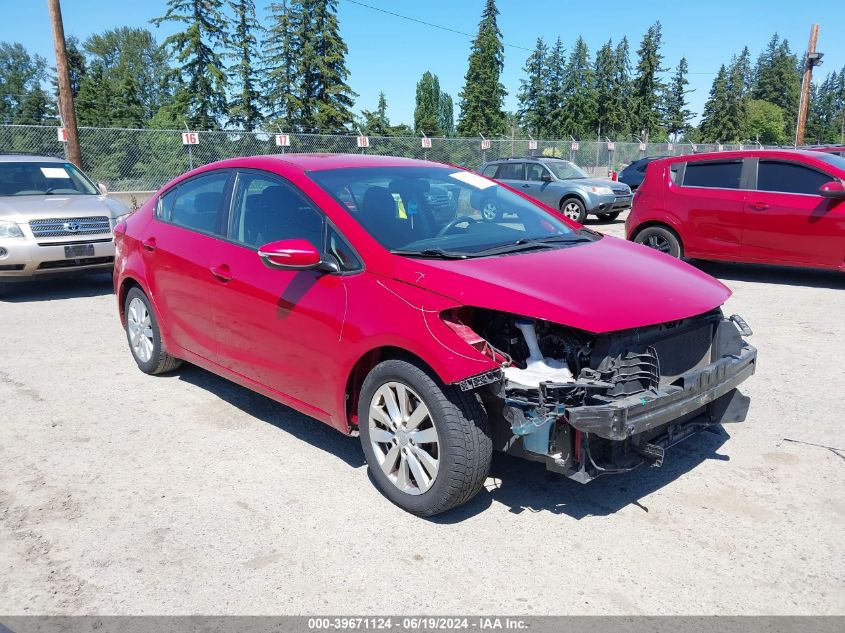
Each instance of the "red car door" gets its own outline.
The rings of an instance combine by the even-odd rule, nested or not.
[[[756,190],[749,192],[745,214],[743,257],[749,260],[810,265],[825,267],[840,266],[845,260],[845,202],[819,196],[818,191],[820,186],[835,179],[833,176],[815,167],[788,160],[760,158],[757,162]]]
[[[218,339],[218,356],[222,365],[283,395],[318,409],[316,413],[334,410],[339,361],[334,353],[340,337],[346,302],[345,276],[310,270],[293,271],[268,268],[258,256],[258,247],[278,240],[296,238],[306,239],[322,251],[327,228],[326,219],[292,184],[266,172],[244,170],[238,173],[228,242],[219,242],[212,256],[214,265],[224,273],[211,293],[211,307]]]
[[[141,241],[148,274],[148,280],[168,342],[210,360],[216,360],[216,343],[209,301],[209,290],[217,283],[211,271],[211,256],[225,230],[225,219],[230,181],[234,175],[229,170],[223,170],[204,174],[183,182],[161,196],[154,219],[146,228]]]
[[[732,259],[739,257],[741,247],[743,210],[745,191],[741,188],[743,163],[741,159],[724,160],[691,160],[686,163],[682,173],[669,179],[665,194],[665,207],[673,212],[681,222],[685,252],[691,256],[696,256]]]

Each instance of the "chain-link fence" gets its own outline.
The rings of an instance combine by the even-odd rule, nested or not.
[[[359,137],[355,135],[286,134],[279,140],[276,132],[211,131],[194,133],[196,145],[183,145],[183,132],[178,130],[100,128],[79,128],[79,137],[86,170],[93,179],[103,182],[113,191],[152,191],[190,168],[218,160],[239,156],[309,152],[363,153],[424,159],[457,165],[476,170],[486,161],[508,156],[544,155],[567,158],[592,175],[605,176],[644,156],[687,154],[697,152],[742,149],[741,145],[649,143],[600,141],[540,140],[505,138],[488,139],[474,138],[432,138],[385,136]],[[8,125],[0,125],[0,153],[17,152],[63,156],[64,147],[56,127]]]

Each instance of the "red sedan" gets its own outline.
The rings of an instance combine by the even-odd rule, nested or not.
[[[751,150],[672,157],[655,161],[648,166],[643,184],[637,191],[626,225],[628,238],[676,257],[814,267],[845,271],[845,157],[817,151],[777,150]]]
[[[740,335],[750,333],[740,318],[725,319],[719,307],[731,293],[722,284],[684,263],[587,230],[506,187],[463,169],[422,161],[359,155],[291,155],[227,160],[199,168],[173,181],[116,229],[116,293],[131,352],[140,370],[152,374],[175,370],[184,359],[322,421],[347,434],[358,434],[376,484],[391,501],[413,513],[430,516],[465,502],[479,491],[487,475],[493,448],[517,454],[581,481],[662,461],[665,448],[708,426],[744,420],[749,402],[736,387],[755,371],[756,352]],[[480,210],[491,197],[504,213],[486,220]]]

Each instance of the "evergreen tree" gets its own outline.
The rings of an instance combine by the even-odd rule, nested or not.
[[[56,109],[47,94],[40,85],[36,85],[23,96],[19,107],[14,114],[12,120],[13,123],[23,125],[45,125],[52,122],[57,121],[56,113]]]
[[[791,136],[795,124],[801,83],[801,73],[797,56],[791,52],[788,41],[780,39],[779,35],[775,32],[765,50],[758,59],[754,73],[755,79],[752,95],[754,99],[764,100],[779,106],[783,109],[787,120],[788,132]]]
[[[383,90],[380,94],[376,111],[372,111],[362,110],[362,114],[360,127],[365,134],[377,136],[387,136],[391,134],[390,123],[387,114],[387,102]]]
[[[667,89],[665,98],[666,122],[667,133],[676,140],[685,134],[689,128],[689,122],[693,114],[687,107],[687,101],[686,97],[691,91],[686,88],[690,83],[687,79],[688,65],[686,58],[681,58],[676,71]]]
[[[112,124],[118,127],[139,128],[144,124],[144,107],[140,88],[135,78],[129,74],[125,74],[118,85],[116,95],[120,97],[115,100],[115,105],[112,111]]]
[[[31,55],[21,43],[0,42],[0,123],[8,123],[13,121],[18,114],[29,95],[39,89],[46,76],[47,61],[39,55]],[[27,107],[27,117],[31,117],[36,110],[35,105],[40,97],[37,92]]]
[[[727,127],[725,131],[726,137],[740,141],[752,138],[748,129],[748,102],[750,98],[747,92],[747,76],[746,67],[742,55],[734,56],[728,69],[727,84],[727,105],[725,113],[725,120]]]
[[[439,126],[441,92],[438,77],[426,70],[416,87],[416,102],[414,114],[414,128],[417,134],[424,134],[428,136],[443,136],[443,131]]]
[[[625,35],[614,51],[616,73],[615,84],[615,95],[614,100],[616,104],[615,108],[620,114],[620,133],[629,133],[634,132],[638,137],[641,130],[634,130],[632,120],[632,91],[630,49],[628,40]]]
[[[612,138],[618,138],[627,132],[625,104],[625,93],[626,87],[620,80],[622,74],[618,66],[618,57],[609,39],[597,52],[594,69],[595,80],[596,114],[595,127],[601,129],[602,133]]]
[[[166,38],[163,44],[170,49],[179,65],[174,71],[186,102],[190,126],[201,129],[216,129],[227,112],[226,96],[227,76],[221,56],[227,37],[227,22],[222,12],[223,0],[168,0],[166,14],[151,21],[157,26],[165,22],[174,22],[184,24],[184,29]]]
[[[494,135],[504,133],[506,125],[503,105],[506,91],[500,80],[504,62],[504,53],[501,32],[497,23],[498,12],[494,0],[486,0],[485,6],[476,36],[473,41],[463,90],[460,94],[461,115],[458,124],[458,133],[463,136]]]
[[[841,143],[845,142],[845,86],[845,67],[840,74],[835,71],[828,74],[824,81],[812,87],[810,106],[806,135],[806,141],[810,143]]]
[[[521,87],[518,95],[519,107],[518,113],[522,124],[530,133],[539,138],[543,138],[547,133],[549,114],[549,103],[547,91],[548,85],[548,68],[547,63],[548,49],[542,38],[538,37],[534,51],[527,59],[523,69],[526,75],[521,81]]]
[[[257,58],[257,43],[256,32],[260,29],[256,16],[254,0],[229,0],[229,5],[234,12],[235,17],[233,38],[230,43],[230,56],[235,63],[230,69],[229,78],[238,86],[238,91],[229,104],[229,118],[230,122],[249,131],[256,129],[262,118],[259,106],[258,73],[254,65]]]
[[[561,115],[561,122],[564,133],[573,135],[577,138],[582,138],[593,132],[596,118],[596,99],[594,83],[594,75],[586,42],[579,36],[570,55],[563,84],[564,100]]]
[[[637,52],[638,56],[637,73],[633,81],[631,98],[632,116],[632,123],[635,131],[645,130],[646,134],[655,139],[662,136],[661,124],[663,117],[661,110],[661,96],[663,92],[663,84],[657,75],[665,70],[662,66],[663,56],[660,51],[662,43],[662,27],[659,21],[648,28]]]
[[[298,67],[302,42],[299,35],[303,30],[302,24],[305,20],[302,3],[294,0],[283,0],[268,6],[271,25],[267,31],[263,46],[265,52],[264,63],[266,69],[264,85],[265,103],[269,115],[275,122],[286,130],[294,130],[299,121],[302,104],[301,97],[303,92]]]
[[[567,138],[562,117],[564,103],[566,98],[564,86],[566,74],[566,66],[565,49],[559,36],[549,52],[547,66],[546,78],[547,78],[546,98],[548,105],[548,119],[546,125],[548,136],[552,138]]]
[[[79,92],[75,101],[76,116],[80,126],[107,127],[113,124],[113,109],[116,104],[116,92],[113,88],[112,82],[106,77],[106,70],[103,64],[98,61],[93,63],[86,75],[82,80]]]
[[[80,48],[80,44],[78,38],[74,36],[70,36],[66,38],[66,45],[69,76],[72,96],[75,98],[79,91],[81,82],[86,73],[86,60],[83,52]],[[55,93],[58,93],[56,81],[54,80],[56,87]]]
[[[453,98],[447,93],[441,92],[438,110],[438,124],[444,135],[448,137],[454,135],[455,131],[454,113]]]
[[[727,142],[739,140],[737,130],[731,131],[727,119],[728,99],[728,69],[722,64],[713,82],[708,99],[705,104],[701,122],[699,128],[702,142],[715,142],[720,141]]]
[[[745,128],[747,138],[766,144],[780,145],[786,143],[784,110],[776,105],[766,101],[749,99],[746,105],[746,114],[747,118]]]

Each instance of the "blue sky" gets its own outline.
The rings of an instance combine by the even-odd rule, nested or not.
[[[514,110],[524,62],[539,35],[552,42],[559,34],[568,49],[579,34],[583,35],[592,53],[611,37],[615,43],[627,34],[634,53],[645,30],[658,18],[663,23],[665,65],[674,67],[683,55],[689,60],[691,88],[696,91],[689,95],[692,111],[700,113],[717,68],[747,44],[755,59],[775,31],[788,38],[795,52],[804,51],[812,22],[821,24],[819,50],[825,53],[824,65],[816,70],[816,79],[845,66],[845,3],[841,0],[815,0],[806,3],[793,0],[638,0],[592,2],[561,0],[498,0],[500,25],[506,45],[503,82],[508,92],[505,109]],[[350,85],[359,94],[354,110],[375,109],[379,89],[386,93],[391,122],[413,122],[415,84],[427,69],[439,76],[442,88],[453,95],[457,106],[457,96],[462,87],[470,45],[470,38],[407,21],[342,0],[338,1],[341,32],[349,48]],[[62,0],[66,33],[84,38],[93,33],[123,25],[146,26],[161,40],[173,31],[173,25],[151,26],[149,20],[164,13],[166,0],[141,0],[131,3],[118,0]],[[16,41],[54,61],[46,2],[42,0],[0,0],[4,16],[0,30],[0,40]],[[475,32],[485,0],[361,0],[367,4],[468,33]],[[262,8],[270,0],[257,0],[256,4]]]

